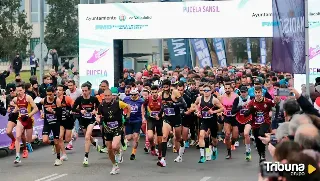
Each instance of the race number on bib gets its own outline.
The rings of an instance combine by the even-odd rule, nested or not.
[[[245,112],[249,110],[247,109],[241,109],[240,111],[240,115],[244,115]]]
[[[131,107],[131,113],[137,113],[138,111],[138,106],[134,105],[132,106]]]
[[[212,118],[212,117],[211,113],[210,115],[208,111],[202,111],[202,117],[203,119],[207,119]]]
[[[27,109],[25,108],[20,108],[20,112],[19,110],[20,114],[21,115],[27,115],[28,113]]]
[[[166,108],[165,107],[164,112],[166,116],[171,116],[175,115],[175,113],[174,108]]]
[[[56,121],[57,119],[55,115],[53,114],[46,114],[46,118],[48,122]]]
[[[151,113],[150,111],[150,116],[154,118],[160,113],[157,111],[152,111]]]
[[[92,118],[92,113],[90,112],[86,112],[83,116],[83,118],[90,119]]]
[[[107,122],[107,126],[112,129],[118,128],[119,124],[118,125],[118,121],[113,121],[115,122]]]
[[[264,116],[263,112],[256,112],[255,123],[258,124],[263,124],[265,122],[264,117]]]

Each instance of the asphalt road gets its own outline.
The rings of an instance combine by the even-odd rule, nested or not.
[[[167,154],[167,167],[161,168],[156,165],[157,158],[144,153],[142,139],[137,152],[136,160],[132,161],[128,159],[131,153],[130,146],[124,154],[124,161],[120,166],[120,174],[116,175],[109,175],[112,165],[106,154],[98,153],[92,148],[89,157],[89,167],[83,167],[82,163],[84,155],[84,138],[79,138],[74,144],[74,150],[68,152],[69,160],[64,162],[61,166],[57,167],[53,166],[55,155],[52,155],[50,146],[43,146],[34,150],[27,159],[22,159],[22,163],[18,166],[13,164],[15,153],[0,158],[0,181],[86,181],[90,180],[99,181],[103,181],[107,180],[114,181],[176,181],[180,180],[185,181],[256,181],[258,170],[258,156],[257,151],[253,149],[251,162],[246,162],[244,153],[245,149],[244,146],[240,146],[232,153],[233,158],[230,160],[225,160],[226,152],[225,145],[219,144],[219,155],[217,160],[213,161],[208,161],[203,164],[198,164],[199,155],[199,151],[193,147],[187,149],[182,163],[178,163],[172,162],[177,155],[170,150]]]

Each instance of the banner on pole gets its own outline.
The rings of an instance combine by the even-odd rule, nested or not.
[[[215,49],[217,56],[220,67],[225,67],[227,66],[226,59],[226,55],[225,48],[224,39],[220,38],[213,38],[213,45]]]
[[[250,38],[247,38],[247,49],[248,59],[248,63],[252,63],[251,52],[251,43]]]
[[[191,43],[196,54],[198,58],[200,67],[202,68],[207,67],[207,66],[212,67],[212,62],[210,52],[207,44],[206,39],[191,39]]]
[[[272,8],[273,10],[273,21],[279,26],[273,26],[273,55],[271,67],[273,71],[278,72],[285,72],[299,74],[304,74],[306,69],[305,64],[305,18],[305,5],[304,0],[273,0]]]
[[[175,68],[176,66],[180,66],[181,68],[185,66],[192,67],[192,63],[191,61],[189,44],[188,39],[167,39],[168,50],[171,62],[172,67]]]
[[[264,38],[260,38],[260,58],[261,64],[265,65],[266,63],[267,54],[266,47],[266,39]]]

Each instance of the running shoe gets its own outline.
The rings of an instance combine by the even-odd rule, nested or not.
[[[15,148],[15,141],[12,141],[9,147],[10,150],[14,150]]]
[[[239,147],[239,141],[236,141],[234,145],[235,147]]]
[[[123,154],[121,149],[120,152],[118,155],[118,163],[123,163]]]
[[[52,145],[52,153],[53,155],[56,154],[56,150],[55,145]]]
[[[100,153],[108,153],[107,147],[102,147],[100,151]]]
[[[162,159],[158,161],[157,164],[158,166],[162,167],[166,167],[166,162],[164,158],[160,158]]]
[[[176,160],[175,158],[174,161],[175,162],[179,162],[179,163],[183,161],[182,157],[181,156],[177,156]]]
[[[14,164],[16,164],[21,163],[21,159],[20,156],[16,156],[15,161],[14,159]]]
[[[170,138],[169,141],[167,143],[167,147],[170,148],[173,146],[172,141]]]
[[[144,147],[144,150],[145,154],[149,154],[149,149],[146,147]]]
[[[195,143],[197,143],[193,140],[190,141],[190,146],[194,146]]]
[[[199,162],[197,163],[205,163],[206,162],[206,158],[203,156],[201,156]]]
[[[177,153],[177,151],[175,147],[173,147],[173,153]]]
[[[98,140],[99,139],[95,139],[94,141],[96,145],[95,147],[98,153],[99,151],[100,153],[101,147],[100,145],[99,147]]]
[[[152,156],[157,156],[156,150],[151,150],[151,152],[150,152]]]
[[[131,154],[130,159],[131,160],[135,160],[136,159],[134,154]]]
[[[226,159],[231,159],[231,154],[227,154]]]
[[[211,159],[214,160],[216,160],[218,156],[218,150],[216,149],[213,151],[212,152]]]
[[[124,141],[125,145],[123,146],[121,143],[121,149],[124,151],[126,151],[128,146],[127,145],[127,141]]]
[[[221,141],[219,142],[223,141],[224,141],[224,140],[220,134],[218,137],[218,141]]]
[[[110,173],[110,175],[114,175],[119,174],[120,170],[119,166],[116,164],[114,165],[113,166],[113,167]]]
[[[24,158],[28,158],[28,150],[27,149],[23,149],[23,152],[22,157]]]
[[[86,157],[84,157],[83,165],[86,166],[88,166],[88,158]]]
[[[69,144],[64,148],[67,150],[73,150],[73,145]]]
[[[60,159],[56,159],[54,165],[54,166],[58,166],[62,165],[62,161]]]
[[[185,141],[184,146],[186,147],[184,148],[189,148],[190,146],[189,141]]]
[[[125,138],[125,142],[128,148],[129,146],[130,148],[130,142],[126,139]]]
[[[245,156],[246,161],[250,161],[251,159],[251,152],[246,152],[245,155],[246,153],[246,158]]]
[[[61,158],[59,159],[63,161],[67,161],[68,159],[67,155],[65,154],[63,154]]]
[[[29,152],[33,152],[33,148],[31,144],[29,143],[25,144],[27,145],[27,148]]]
[[[265,154],[266,153],[262,153],[260,156],[259,161],[259,163],[265,162],[266,161]]]

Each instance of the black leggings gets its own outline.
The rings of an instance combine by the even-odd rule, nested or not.
[[[254,128],[256,129],[252,129],[253,137],[254,135],[256,145],[259,155],[260,156],[265,153],[265,144],[261,143],[263,142],[258,138],[260,136],[259,131],[260,133],[260,128]]]

